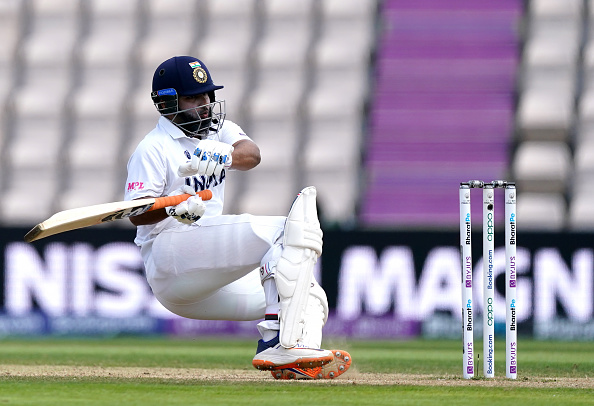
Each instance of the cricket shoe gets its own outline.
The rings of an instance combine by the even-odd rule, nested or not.
[[[351,364],[351,358],[348,352],[340,350],[332,350],[334,358],[331,362],[322,366],[314,368],[284,368],[279,370],[271,371],[272,376],[276,379],[282,379],[286,380],[295,379],[333,379],[341,375],[348,370]]]
[[[257,354],[253,359],[252,364],[256,369],[263,370],[273,370],[289,368],[313,368],[320,367],[334,360],[334,355],[331,351],[298,346],[291,348],[281,347],[278,337],[266,342],[259,340]]]

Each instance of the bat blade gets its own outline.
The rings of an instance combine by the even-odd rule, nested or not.
[[[141,214],[148,211],[162,208],[178,204],[190,197],[189,193],[184,195],[160,197],[108,203],[101,204],[66,210],[56,213],[46,220],[38,224],[25,235],[24,240],[27,242],[32,242],[53,235],[77,229],[91,226]],[[198,193],[201,198],[206,201],[212,198],[212,193],[209,189]]]

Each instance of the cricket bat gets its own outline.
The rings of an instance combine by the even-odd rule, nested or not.
[[[46,220],[38,224],[25,235],[24,240],[27,242],[32,242],[53,235],[60,233],[138,215],[146,212],[176,205],[187,199],[193,195],[187,194],[161,197],[107,203],[66,210],[56,213]],[[209,189],[197,193],[204,201],[212,199],[212,193]]]

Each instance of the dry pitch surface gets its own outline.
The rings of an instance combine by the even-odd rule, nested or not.
[[[9,377],[54,377],[91,378],[96,377],[134,379],[144,378],[149,379],[162,379],[208,381],[254,382],[275,381],[269,372],[264,372],[256,370],[242,370],[236,369],[224,370],[216,369],[176,368],[120,367],[57,366],[49,365],[39,366],[17,365],[1,365],[0,370],[0,376]],[[334,380],[317,380],[310,383],[330,383],[340,385],[395,385],[440,386],[471,386],[504,387],[563,388],[573,388],[594,389],[594,378],[577,378],[521,377],[516,380],[511,380],[504,378],[464,380],[457,376],[443,376],[400,374],[387,374],[361,373],[352,368],[348,372]]]

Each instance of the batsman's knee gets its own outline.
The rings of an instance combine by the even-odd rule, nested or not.
[[[260,267],[260,274],[261,282],[262,284],[267,280],[274,278],[275,274],[276,265],[276,261],[269,261],[265,263]]]
[[[285,225],[283,243],[284,247],[290,247],[312,249],[319,257],[322,253],[323,239],[323,233],[321,229],[317,214],[316,191],[315,187],[307,187],[301,191],[295,200],[286,221]]]

